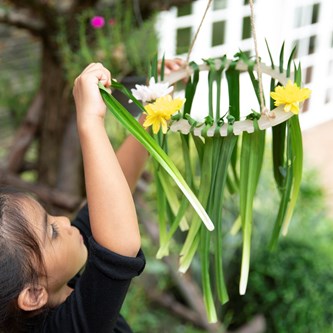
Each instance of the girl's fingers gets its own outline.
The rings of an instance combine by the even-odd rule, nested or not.
[[[169,59],[165,60],[164,65],[164,73],[167,75],[171,73],[172,71],[176,71],[185,66],[185,61],[179,58],[174,58],[176,59]],[[160,72],[161,66],[161,61],[159,61],[158,68]]]
[[[81,74],[75,81],[76,84],[78,80],[83,79],[87,76],[93,75],[96,79],[97,84],[99,80],[105,87],[109,87],[111,84],[111,75],[110,71],[105,68],[102,64],[98,63],[92,63],[86,67]]]

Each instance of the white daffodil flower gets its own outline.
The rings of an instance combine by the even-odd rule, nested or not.
[[[135,85],[136,89],[131,89],[131,91],[133,95],[137,100],[141,100],[143,104],[144,103],[147,103],[155,101],[158,98],[165,96],[169,94],[173,91],[173,86],[169,86],[169,82],[161,83],[156,83],[154,77],[151,77],[149,81],[149,85],[148,86],[144,85]]]

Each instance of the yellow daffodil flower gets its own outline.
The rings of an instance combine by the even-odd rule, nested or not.
[[[185,100],[180,98],[172,99],[171,95],[167,95],[156,99],[154,103],[147,104],[145,107],[147,117],[143,124],[144,127],[146,128],[153,125],[153,133],[156,135],[162,126],[162,132],[165,134],[168,128],[167,126],[167,122],[175,112],[179,111],[184,104]]]
[[[299,114],[299,103],[309,98],[311,93],[311,90],[307,88],[302,88],[298,87],[296,83],[292,83],[290,79],[286,86],[278,86],[275,88],[275,92],[271,92],[270,95],[275,101],[274,104],[275,106],[284,105],[284,112],[291,112],[295,114]]]

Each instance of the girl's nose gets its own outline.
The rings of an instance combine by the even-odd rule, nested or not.
[[[72,233],[72,227],[70,221],[67,217],[61,217],[60,220],[61,218],[61,223],[63,228],[70,234]]]

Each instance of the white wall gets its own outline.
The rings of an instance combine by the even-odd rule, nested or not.
[[[270,63],[265,43],[265,37],[269,44],[275,62],[278,63],[280,49],[283,41],[285,41],[286,58],[298,40],[298,50],[297,61],[302,63],[304,84],[312,90],[312,96],[304,111],[300,117],[302,128],[306,129],[333,118],[333,0],[256,0],[255,5],[256,30],[260,55],[264,63]],[[240,49],[244,51],[250,51],[254,54],[253,38],[242,39],[243,18],[250,15],[249,5],[244,5],[244,0],[224,0],[225,9],[214,10],[211,5],[191,54],[191,59],[200,63],[202,58],[222,56],[226,53],[229,59]],[[186,53],[180,55],[176,53],[176,44],[177,28],[192,27],[192,37],[197,30],[207,4],[207,0],[197,0],[192,3],[192,15],[177,17],[177,9],[173,8],[169,11],[161,13],[158,25],[160,36],[160,54],[164,53],[167,58],[178,56],[186,59]],[[213,22],[225,21],[225,35],[223,44],[212,47],[212,36]],[[242,108],[248,109],[252,107],[258,108],[252,93],[250,95],[242,94]],[[319,6],[319,13],[317,21],[312,24],[314,6]],[[315,40],[314,52],[309,55],[309,45],[311,35]],[[201,94],[201,100],[196,102],[200,106],[205,103],[203,94]],[[312,67],[312,73],[311,78],[306,78],[306,73],[310,73]],[[223,0],[214,0],[222,4]],[[245,87],[244,91],[249,91]]]

